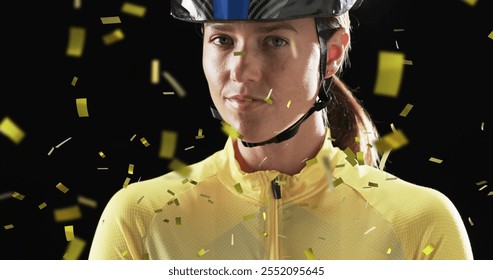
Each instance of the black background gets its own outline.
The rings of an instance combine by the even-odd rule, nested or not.
[[[161,132],[166,130],[178,131],[178,145],[175,157],[186,163],[194,162],[221,148],[226,138],[220,129],[220,123],[211,116],[209,109],[210,100],[206,82],[201,69],[201,39],[194,25],[176,21],[169,16],[169,1],[139,1],[129,2],[146,7],[145,17],[138,17],[122,13],[123,0],[83,1],[80,9],[74,9],[72,1],[37,1],[3,4],[3,16],[1,20],[1,78],[0,119],[10,117],[27,135],[18,145],[0,134],[0,198],[0,259],[61,259],[66,249],[64,226],[73,224],[76,236],[87,242],[80,259],[87,259],[90,244],[100,214],[111,195],[122,187],[127,176],[134,182],[167,173],[170,160],[158,157]],[[359,89],[356,94],[372,115],[382,134],[391,132],[391,123],[405,133],[409,141],[408,145],[391,153],[386,165],[386,170],[404,179],[440,190],[455,203],[467,227],[476,259],[493,259],[493,196],[488,196],[491,182],[492,142],[491,134],[492,116],[490,103],[492,71],[493,40],[487,37],[492,30],[491,9],[485,6],[490,1],[479,0],[474,8],[459,0],[422,1],[403,0],[367,0],[360,9],[354,11],[351,64],[342,77],[351,87]],[[373,95],[378,54],[380,50],[400,50],[413,65],[406,65],[398,98]],[[159,59],[162,71],[168,71],[181,83],[188,94],[184,97],[162,94],[173,89],[162,76],[158,84],[150,84],[151,59]],[[55,209],[76,205],[78,196],[94,199],[98,204],[96,208],[80,205],[82,218],[67,222],[56,222],[53,215]],[[87,33],[82,57],[66,56],[70,27],[84,27]],[[101,38],[117,28],[123,31],[125,39],[106,46]],[[75,102],[76,98],[88,98],[89,118],[79,118]],[[119,16],[122,24],[103,25],[100,17]],[[407,117],[400,117],[399,113],[407,103],[415,105]],[[70,190],[64,194],[54,187],[61,181]],[[8,196],[13,191],[26,195],[22,201]],[[204,139],[194,139],[199,129],[203,129]],[[51,148],[70,138],[67,142],[48,155]],[[151,145],[147,148],[138,140],[143,136]],[[429,157],[444,159],[441,164],[430,162]],[[49,205],[41,211],[37,206],[44,201]],[[129,163],[135,166],[133,175],[128,174]],[[76,86],[70,85],[74,76],[79,77]],[[5,230],[3,226],[13,223],[14,229]],[[99,156],[99,151],[104,151],[105,159]],[[395,33],[396,27],[405,31]],[[488,182],[478,187],[480,181]]]

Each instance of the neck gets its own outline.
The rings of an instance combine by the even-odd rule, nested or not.
[[[301,125],[296,135],[289,139],[279,143],[275,143],[254,147],[244,147],[240,141],[235,141],[235,156],[242,170],[249,173],[262,170],[276,170],[285,174],[294,175],[300,172],[305,167],[305,161],[314,157],[318,152],[323,143],[326,131],[321,114],[321,112],[315,112]]]

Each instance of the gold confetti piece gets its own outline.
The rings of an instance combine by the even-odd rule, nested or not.
[[[487,187],[489,186],[487,185],[482,186],[481,189],[480,187],[478,191],[481,191]]]
[[[187,177],[191,171],[189,166],[180,160],[176,158],[175,158],[173,159],[172,159],[168,166],[169,169],[175,171],[184,177]]]
[[[45,208],[46,206],[47,208],[47,204],[48,203],[44,202],[40,204],[39,203],[38,207],[40,210]]]
[[[163,95],[174,95],[175,93],[171,91],[167,91],[163,92]]]
[[[231,234],[231,246],[234,246],[234,234]]]
[[[49,157],[51,155],[55,148],[53,146],[48,153],[47,153]]]
[[[473,6],[471,7],[475,6],[478,0],[462,0],[462,1],[470,6]]]
[[[163,212],[163,209],[155,209],[154,212],[157,213]]]
[[[435,248],[433,244],[431,244],[427,245],[423,250],[423,253],[428,256],[429,255],[433,252]]]
[[[105,158],[107,156],[101,151],[97,154],[99,154],[101,158]]]
[[[386,252],[388,255],[391,254],[392,250],[392,249],[393,248],[389,247]]]
[[[443,162],[443,161],[444,160],[433,157],[430,157],[429,160],[429,161],[434,162],[439,164]]]
[[[379,51],[378,62],[377,80],[375,84],[374,91],[375,94],[380,95],[391,97],[397,97],[400,87],[403,74],[404,66],[404,54],[400,52],[384,51]]]
[[[291,48],[291,52],[293,56],[293,57],[295,60],[298,56],[298,54],[295,40],[291,38],[290,37],[289,43]]]
[[[273,102],[272,98],[271,100],[270,98],[273,89],[271,88],[269,91],[268,95],[264,98],[264,101],[268,103],[270,106]]]
[[[100,18],[103,25],[104,24],[116,24],[121,23],[121,21],[119,17],[120,16],[114,16],[110,17],[102,17]]]
[[[243,137],[240,133],[235,130],[232,126],[224,121],[221,121],[222,126],[222,130],[225,134],[234,139],[242,139]]]
[[[356,154],[352,151],[350,147],[347,147],[344,151],[344,152],[346,155],[346,160],[353,166],[355,166],[357,163],[356,158]]]
[[[246,51],[236,51],[238,52],[234,52],[234,56],[242,56],[246,55]]]
[[[80,238],[76,237],[74,237],[74,239],[68,243],[67,248],[63,256],[64,261],[65,260],[78,260],[84,249],[86,245],[86,241]]]
[[[109,168],[107,167],[98,167],[97,170],[109,170]]]
[[[11,195],[12,197],[17,199],[19,200],[23,200],[25,197],[26,196],[22,194],[17,192],[13,192]]]
[[[76,101],[76,105],[79,118],[80,117],[88,117],[89,115],[87,105],[87,98],[77,98]]]
[[[147,138],[144,137],[140,138],[141,143],[146,147],[150,146],[150,143],[145,139]]]
[[[14,122],[8,117],[4,117],[2,121],[0,123],[0,133],[3,134],[13,142],[16,144],[18,144],[22,141],[25,136],[25,134],[23,130]]]
[[[201,139],[205,137],[203,134],[203,129],[199,128],[198,131],[197,137],[196,135],[195,138],[197,139]]]
[[[127,177],[126,178],[122,186],[122,188],[125,188],[129,185],[131,178]]]
[[[175,131],[168,131],[166,130],[161,132],[161,142],[159,154],[159,157],[163,158],[170,159],[174,157],[178,140],[178,133]]]
[[[151,69],[150,74],[151,72],[151,78],[150,80],[151,84],[158,84],[160,79],[160,60],[158,59],[152,59],[151,62]]]
[[[359,165],[363,165],[365,164],[364,159],[364,153],[362,152],[357,152],[356,155],[356,159]]]
[[[237,192],[237,193],[242,194],[243,192],[243,190],[240,183],[238,183],[234,185],[234,187]]]
[[[286,106],[288,108],[290,108],[292,102],[293,101],[289,100]]]
[[[176,197],[174,200],[175,205],[178,206],[180,205],[179,201]]]
[[[145,260],[149,260],[150,259],[149,255],[150,254],[146,252],[144,253],[142,258]]]
[[[107,34],[102,37],[103,41],[105,45],[110,45],[118,42],[124,39],[125,37],[125,36],[122,30],[118,28],[112,32]]]
[[[244,216],[243,215],[243,219],[246,221],[253,219],[257,216],[257,213],[250,213],[252,214],[248,214]]]
[[[345,166],[344,162],[343,164],[338,164],[334,167],[338,168],[341,168]]]
[[[206,250],[203,248],[199,250],[197,254],[198,257],[201,257],[209,251],[207,250]]]
[[[169,223],[170,220],[168,219],[164,219],[163,222],[168,223]]]
[[[305,249],[304,251],[305,257],[306,255],[307,260],[316,260],[316,259],[313,252],[312,248],[307,248],[309,249]]]
[[[181,85],[174,77],[172,74],[164,70],[163,75],[166,80],[173,88],[177,94],[178,96],[182,98],[186,96],[186,92],[184,88]]]
[[[9,225],[4,225],[4,229],[7,230],[15,228],[14,227],[14,225],[12,224],[7,224]]]
[[[121,12],[134,16],[139,17],[144,17],[146,12],[146,7],[140,5],[134,4],[127,2],[126,2],[122,5]]]
[[[79,204],[87,206],[93,208],[97,208],[97,201],[93,199],[91,199],[81,195],[78,195],[77,197],[77,201]]]
[[[493,39],[493,31],[491,31],[488,36],[490,39]]]
[[[73,226],[74,225],[64,226],[66,239],[67,241],[71,241],[75,238],[74,234],[74,230]]]
[[[374,145],[376,146],[377,150],[383,153],[388,150],[395,150],[399,149],[408,144],[408,140],[402,131],[398,130],[391,132],[385,135],[379,139],[375,141]]]
[[[492,196],[493,195],[493,191],[491,191],[486,195],[488,196]]]
[[[318,163],[318,161],[316,157],[314,158],[313,158],[309,160],[308,160],[305,162],[306,166],[310,166],[314,164]]]
[[[131,143],[133,141],[136,136],[136,134],[134,134],[130,139]]]
[[[395,41],[396,49],[400,49],[398,44],[397,40]]]
[[[364,235],[366,235],[372,231],[376,229],[376,226],[374,226],[368,229],[368,230],[364,232]]]
[[[129,253],[127,252],[129,251],[125,250],[121,253],[122,257],[124,257]]]
[[[478,186],[485,184],[487,184],[487,181],[485,180],[484,180],[474,183]]]
[[[396,32],[402,32],[406,30],[403,28],[394,28],[393,31]]]
[[[262,234],[264,237],[268,237],[268,233],[267,232],[263,232]]]
[[[81,218],[82,216],[80,209],[78,205],[74,205],[72,206],[55,209],[53,212],[55,221],[58,222],[62,222],[74,220]]]
[[[82,27],[79,27],[73,26],[69,28],[69,41],[67,46],[66,53],[67,56],[76,57],[81,57],[83,53],[86,36],[86,29]]]
[[[176,216],[175,221],[176,226],[181,226],[182,224],[182,222],[181,217],[177,217]]]
[[[83,0],[74,0],[73,3],[73,8],[76,9],[80,9],[81,7],[81,1]]]
[[[474,224],[470,216],[469,218],[468,216],[468,220],[471,226],[474,226]]]
[[[78,77],[76,76],[74,76],[71,82],[71,85],[75,87],[78,80]]]
[[[340,184],[344,182],[343,181],[342,177],[340,177],[336,179],[333,181],[333,186],[336,187]]]
[[[385,164],[390,154],[391,150],[387,150],[383,152],[379,165],[379,169],[382,170],[384,170],[385,166]]]
[[[128,171],[128,175],[129,173],[130,175],[134,174],[134,164],[129,164],[128,169],[127,173]]]
[[[482,122],[481,125],[481,130],[484,131],[484,122]]]
[[[59,182],[56,186],[56,188],[63,192],[63,193],[67,193],[69,190],[63,183]]]
[[[412,60],[404,60],[403,63],[405,65],[413,65],[413,64]]]
[[[168,189],[167,192],[174,196],[176,194],[174,192]]]
[[[404,117],[406,117],[409,113],[413,107],[415,105],[409,104],[408,103],[400,113],[399,116]]]

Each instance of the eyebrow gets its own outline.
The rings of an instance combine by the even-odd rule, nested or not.
[[[268,33],[280,30],[287,30],[292,31],[296,33],[298,33],[298,31],[295,27],[290,24],[286,23],[275,23],[277,24],[256,27],[255,30],[258,32],[264,33]],[[232,25],[223,23],[214,23],[210,24],[211,29],[212,28],[221,31],[229,31],[233,30],[233,29]]]

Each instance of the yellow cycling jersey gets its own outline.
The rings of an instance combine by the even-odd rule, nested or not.
[[[332,146],[328,128],[326,140],[315,158],[307,160],[304,168],[298,174],[291,176],[271,170],[246,173],[241,170],[234,156],[234,139],[228,138],[224,148],[205,159],[188,167],[189,174],[174,171],[159,177],[130,184],[116,192],[105,207],[98,223],[89,253],[89,259],[145,259],[204,260],[313,259],[327,260],[444,259],[454,260],[473,259],[472,251],[465,226],[458,211],[449,199],[437,190],[407,182],[379,169],[360,164],[339,148]]]

